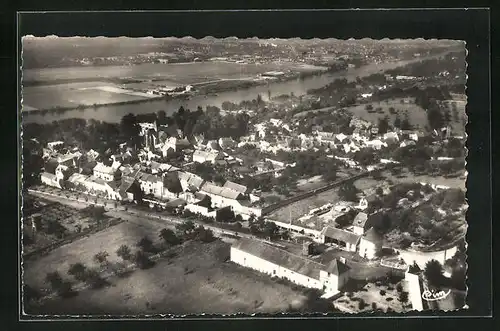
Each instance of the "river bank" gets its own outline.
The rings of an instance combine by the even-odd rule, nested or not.
[[[115,123],[119,122],[124,115],[129,113],[140,114],[153,113],[163,109],[168,116],[177,110],[181,106],[187,109],[196,109],[197,107],[216,106],[220,108],[224,101],[230,101],[238,104],[242,101],[255,99],[259,94],[263,99],[267,99],[269,95],[273,96],[293,93],[296,96],[306,95],[308,90],[323,87],[338,78],[345,78],[349,81],[381,72],[425,59],[420,58],[411,60],[369,64],[358,68],[352,68],[339,72],[330,72],[308,77],[302,79],[295,77],[285,81],[266,81],[247,88],[239,88],[235,90],[227,90],[211,95],[193,95],[190,99],[182,98],[174,98],[167,100],[163,98],[142,100],[138,102],[126,102],[119,104],[112,104],[103,106],[54,112],[39,113],[33,110],[22,114],[23,123],[49,123],[53,121],[70,118],[92,119]],[[241,79],[241,72],[237,77]],[[432,57],[445,55],[441,54]]]

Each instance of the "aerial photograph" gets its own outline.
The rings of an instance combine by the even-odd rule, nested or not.
[[[31,36],[22,37],[20,107],[22,156],[21,249],[22,311],[24,316],[197,316],[203,314],[242,316],[323,313],[335,315],[378,313],[385,315],[432,310],[443,311],[467,309],[466,132],[466,43],[456,40],[420,39],[284,39],[192,37],[134,38]]]

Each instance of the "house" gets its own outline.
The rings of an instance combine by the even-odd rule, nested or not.
[[[43,172],[41,175],[40,179],[43,184],[54,187],[59,188],[61,188],[60,181],[55,174],[50,173],[46,172]]]
[[[332,243],[347,251],[356,252],[358,244],[361,236],[352,232],[332,227],[333,226],[327,226],[321,231],[319,241],[323,243]]]
[[[387,147],[387,143],[380,141],[382,140],[376,139],[375,140],[367,141],[366,144],[367,146],[372,148],[376,150],[380,150],[383,147]]]
[[[209,140],[206,144],[206,149],[209,151],[219,151],[221,150],[221,146],[219,144],[217,140]]]
[[[236,145],[236,143],[232,138],[228,137],[222,137],[224,138],[220,138],[219,137],[218,144],[223,150],[228,149],[234,148]]]
[[[230,181],[226,181],[223,187],[231,189],[235,191],[237,191],[244,195],[249,193],[249,191],[248,187]]]
[[[213,152],[197,150],[193,153],[193,162],[202,163],[209,162],[213,164],[217,163],[216,162],[224,159],[223,154],[219,152]]]
[[[388,133],[384,134],[384,141],[389,144],[394,144],[399,142],[399,137],[397,133],[393,132],[386,132]]]
[[[138,182],[135,178],[125,177],[123,177],[120,184],[117,189],[117,192],[120,198],[120,200],[124,201],[128,201],[132,202],[137,200],[140,193],[138,192],[141,190],[140,186]]]
[[[243,197],[242,193],[238,191],[234,190],[230,188],[217,186],[217,185],[213,183],[205,182],[200,189],[201,192],[211,197],[212,203],[215,207],[219,208],[228,206],[233,204],[234,200],[242,199]]]
[[[350,269],[348,266],[336,259],[331,262],[327,265],[319,263],[263,242],[245,238],[242,238],[231,246],[230,255],[230,260],[235,263],[258,271],[274,277],[287,279],[294,283],[305,287],[318,289],[328,293],[338,293],[341,288],[346,284],[350,277]]]
[[[179,171],[177,174],[179,180],[182,187],[183,192],[186,192],[190,191],[195,192],[199,190],[200,190],[201,186],[203,185],[204,181],[201,177],[191,173],[187,172],[183,172]]]
[[[118,169],[111,166],[107,166],[102,163],[98,163],[93,169],[93,175],[97,178],[98,178],[102,179],[106,181],[111,181],[119,179],[121,175],[121,173]]]
[[[372,227],[361,237],[359,245],[359,252],[358,252],[360,256],[369,259],[374,259],[381,250],[382,246],[383,239],[381,235]]]
[[[156,197],[161,198],[163,195],[163,181],[161,177],[143,172],[139,170],[134,177],[138,182],[142,191],[147,195],[151,194]]]
[[[84,180],[83,184],[89,194],[94,195],[104,195],[107,199],[120,200],[119,195],[113,182],[102,179],[95,176],[89,176]]]
[[[416,142],[413,140],[405,140],[400,143],[400,147],[412,146],[416,145]]]
[[[367,221],[368,217],[367,213],[361,212],[357,214],[353,222],[353,232],[358,235],[363,235],[365,231],[365,225]]]
[[[169,137],[165,142],[162,147],[162,152],[171,148],[174,152],[180,151],[187,148],[191,145],[189,141],[185,138],[180,139],[175,137]]]
[[[47,143],[47,146],[49,150],[55,151],[59,150],[64,146],[64,142],[62,141],[53,141],[55,142],[51,142]]]

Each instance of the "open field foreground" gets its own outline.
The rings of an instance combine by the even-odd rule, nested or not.
[[[47,255],[35,260],[24,262],[24,279],[27,284],[37,288],[47,287],[44,281],[45,275],[49,272],[57,271],[63,276],[69,277],[67,273],[69,266],[74,263],[80,262],[90,267],[98,267],[93,260],[94,255],[99,252],[104,251],[109,253],[108,261],[111,263],[122,261],[116,254],[116,250],[122,245],[128,245],[133,251],[137,249],[136,244],[142,237],[147,235],[153,241],[159,241],[159,231],[163,228],[161,225],[150,222],[147,223],[147,227],[134,224],[130,222],[124,222],[92,235],[75,241],[69,244],[60,247],[52,251]]]
[[[135,271],[126,278],[111,279],[109,287],[99,290],[86,290],[69,299],[57,298],[46,302],[33,313],[70,314],[186,314],[215,313],[224,314],[284,311],[291,306],[301,306],[305,299],[304,295],[267,277],[225,261],[229,256],[229,245],[221,241],[216,241],[207,245],[197,242],[189,242],[175,249],[177,256],[158,262],[152,269]]]

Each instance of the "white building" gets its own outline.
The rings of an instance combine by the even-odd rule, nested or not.
[[[40,179],[43,184],[54,187],[61,188],[60,182],[56,176],[56,175],[47,172],[43,172],[41,175]]]
[[[219,152],[210,152],[206,151],[196,150],[193,154],[193,162],[202,163],[209,162],[213,164],[220,160],[223,160],[223,154]]]
[[[119,174],[119,170],[110,166],[106,166],[102,163],[98,163],[93,169],[93,173],[96,178],[98,178],[102,179],[106,181],[111,181],[116,180]]]
[[[269,275],[273,277],[284,278],[296,284],[306,287],[320,289],[327,293],[336,294],[346,284],[350,277],[350,269],[348,266],[336,259],[325,265],[291,253],[279,248],[260,241],[243,238],[231,246],[230,257],[231,261],[241,265]]]
[[[381,250],[382,248],[382,243],[383,239],[381,235],[375,231],[376,230],[372,227],[362,236],[359,245],[359,252],[358,252],[360,256],[369,259],[374,259]]]

